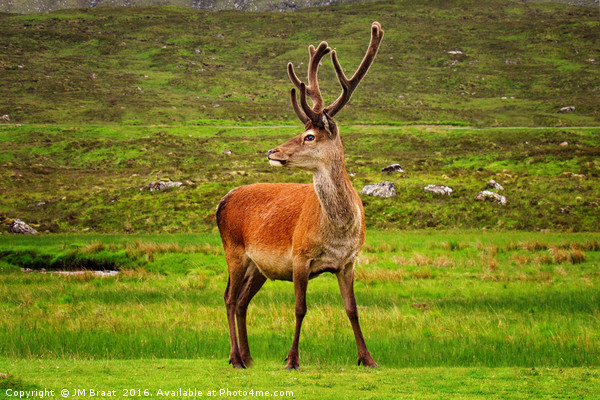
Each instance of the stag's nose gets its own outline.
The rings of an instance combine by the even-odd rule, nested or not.
[[[270,156],[275,153],[279,151],[275,149],[270,149],[267,153],[267,159],[270,159]]]

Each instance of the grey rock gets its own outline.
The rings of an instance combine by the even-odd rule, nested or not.
[[[386,167],[381,170],[383,172],[389,173],[400,172],[405,172],[399,164],[393,164],[391,165]]]
[[[507,201],[505,196],[486,190],[480,192],[475,196],[475,200],[480,201],[494,201],[499,203],[502,205],[506,205]]]
[[[503,186],[498,183],[493,179],[490,179],[486,184],[486,189],[492,189],[501,190],[505,190]]]
[[[163,181],[152,181],[150,184],[140,188],[140,191],[145,190],[154,191],[158,191],[181,186],[183,182]]]
[[[450,195],[453,191],[454,190],[450,187],[442,185],[435,185],[431,184],[424,187],[424,191],[427,192],[442,195]]]
[[[9,227],[9,232],[19,234],[37,234],[38,232],[20,219],[14,219],[10,226]]]
[[[396,195],[395,187],[393,183],[388,181],[383,181],[385,182],[380,182],[364,186],[360,193],[372,196],[381,197],[392,197]]]
[[[559,111],[559,113],[562,113],[571,112],[575,110],[575,107],[573,106],[568,106],[566,107],[562,107]]]

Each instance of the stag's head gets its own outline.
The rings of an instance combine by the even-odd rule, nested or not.
[[[337,126],[332,118],[349,102],[354,91],[367,72],[374,60],[380,45],[383,35],[383,30],[378,22],[373,22],[371,30],[371,40],[367,51],[359,67],[350,79],[346,77],[337,58],[336,52],[330,48],[326,42],[321,42],[316,49],[313,45],[309,45],[308,85],[298,79],[292,63],[288,63],[288,75],[296,88],[291,89],[291,101],[295,112],[304,125],[306,130],[287,142],[269,151],[267,155],[271,166],[287,166],[315,170],[330,164],[332,160],[343,156],[343,150]],[[342,89],[341,95],[329,106],[325,107],[319,87],[317,74],[320,61],[330,52],[334,68]],[[296,87],[300,94],[300,103],[298,103]],[[307,97],[311,99],[312,106],[308,104]]]

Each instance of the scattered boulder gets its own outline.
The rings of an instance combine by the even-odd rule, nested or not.
[[[498,183],[493,179],[490,179],[486,184],[486,189],[490,189],[503,190],[501,191],[505,190],[503,186]]]
[[[20,219],[14,219],[10,225],[8,230],[12,233],[21,234],[37,234],[38,232]]]
[[[401,172],[405,172],[399,164],[393,164],[391,165],[386,167],[381,170],[383,172],[388,173]]]
[[[494,201],[499,203],[502,205],[506,205],[507,201],[505,196],[499,194],[488,190],[485,190],[480,192],[475,196],[475,200],[480,201]]]
[[[8,114],[5,114],[1,116],[0,119],[2,121],[6,121],[6,122],[10,121],[10,118]]]
[[[560,174],[559,177],[569,178],[584,179],[585,179],[585,175],[583,174],[577,174],[569,171],[565,171]]]
[[[227,155],[231,155],[232,153],[232,151],[230,150],[226,150],[222,151],[222,154]]]
[[[566,141],[564,141],[560,143],[559,146],[560,146],[564,147],[569,145],[570,144]]]
[[[575,107],[573,106],[568,106],[566,107],[562,107],[559,111],[559,113],[564,113],[571,112],[575,110]]]
[[[450,187],[442,185],[438,185],[430,184],[424,187],[424,191],[427,192],[442,195],[450,195],[453,191],[454,190]]]
[[[164,181],[152,181],[151,183],[141,188],[140,187],[140,191],[145,190],[153,191],[157,191],[164,190],[169,188],[178,187],[182,185],[182,182]]]
[[[388,181],[383,181],[385,182],[380,182],[364,186],[360,193],[372,196],[381,197],[392,197],[396,195],[395,187],[393,183]]]

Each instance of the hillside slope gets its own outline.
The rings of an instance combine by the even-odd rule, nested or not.
[[[13,13],[32,13],[49,12],[64,9],[76,8],[113,7],[167,6],[188,7],[197,9],[220,10],[228,9],[250,11],[290,11],[308,7],[323,6],[360,1],[365,2],[370,0],[1,0],[0,5],[0,12]],[[544,0],[546,1],[581,6],[594,6],[598,4],[598,0]],[[525,0],[529,1],[540,1],[538,0]]]
[[[187,7],[196,9],[217,10],[228,10],[226,9],[249,11],[287,11],[316,6],[325,6],[337,4],[354,2],[359,0],[1,0],[0,5],[0,12],[15,13],[30,13],[49,12],[64,9],[106,7],[133,7],[166,6]]]
[[[233,11],[212,12],[174,7],[116,8],[99,7],[87,10],[68,10],[46,14],[16,15],[0,14],[0,117],[11,123],[115,123],[148,124],[214,120],[278,123],[282,121],[296,122],[287,97],[291,86],[286,74],[286,63],[292,60],[301,72],[307,61],[306,46],[325,40],[338,51],[342,65],[350,72],[360,62],[369,38],[370,21],[379,20],[387,32],[377,60],[348,107],[338,116],[343,121],[373,123],[401,123],[424,122],[465,124],[481,126],[598,126],[600,115],[600,47],[600,26],[597,10],[556,4],[485,0],[481,1],[439,2],[388,1],[350,4],[302,10],[292,13],[248,13]],[[340,90],[329,59],[320,71],[325,100],[333,101]],[[576,107],[572,112],[560,113],[561,107]]]

